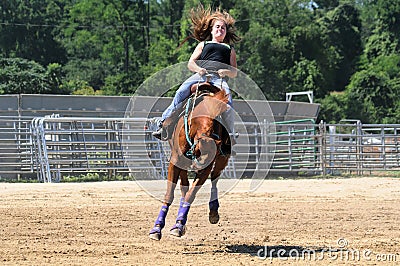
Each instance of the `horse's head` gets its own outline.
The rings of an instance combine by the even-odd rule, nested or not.
[[[201,169],[210,164],[214,161],[215,157],[217,154],[219,145],[221,144],[221,140],[213,138],[204,134],[203,134],[195,140],[197,143],[194,150],[194,154],[196,158],[196,160],[194,160],[194,165],[197,169]]]
[[[194,150],[194,154],[197,159],[195,161],[196,167],[208,165],[213,162],[221,144],[220,136],[221,132],[214,132],[214,119],[223,112],[227,110],[228,95],[222,90],[218,92],[205,97],[203,101],[195,108],[191,123],[191,132],[193,135],[194,141],[197,143]]]
[[[182,118],[175,127],[179,129],[178,134],[174,134],[174,141],[170,142],[172,150],[171,157],[172,162],[176,165],[178,164],[185,168],[188,163],[187,159],[192,158],[192,162],[190,164],[194,163],[194,167],[198,169],[202,169],[213,163],[217,154],[220,149],[218,148],[221,144],[221,132],[215,132],[214,121],[218,115],[227,110],[228,96],[223,90],[213,94],[204,96],[203,100],[196,105],[191,113],[189,113],[185,116],[186,120]],[[188,158],[183,157],[179,155],[184,155]],[[174,145],[175,143],[179,145]]]

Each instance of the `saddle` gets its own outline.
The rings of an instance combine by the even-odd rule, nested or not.
[[[205,92],[212,93],[217,93],[221,89],[213,85],[208,82],[203,82],[201,83],[196,83],[191,86],[191,92],[192,94],[196,93],[197,90],[199,94],[200,93],[207,93]]]

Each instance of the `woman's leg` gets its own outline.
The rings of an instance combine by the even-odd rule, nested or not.
[[[161,119],[158,124],[159,128],[158,130],[152,133],[153,137],[154,137],[161,140],[166,138],[166,133],[164,128],[163,127],[163,123],[166,119],[170,117],[172,113],[176,110],[182,102],[190,96],[190,87],[197,82],[202,82],[205,80],[198,74],[194,74],[181,85],[176,92],[174,97],[171,103],[163,113]]]
[[[194,74],[181,85],[178,90],[177,90],[172,102],[167,109],[163,112],[162,117],[162,121],[164,121],[169,117],[170,117],[172,113],[176,110],[181,103],[190,96],[190,87],[195,83],[200,81],[201,83],[204,79],[198,74]]]

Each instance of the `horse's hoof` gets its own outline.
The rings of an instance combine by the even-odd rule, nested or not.
[[[177,237],[182,237],[186,232],[186,226],[181,224],[181,223],[178,222],[178,223],[174,225],[172,229],[170,230],[170,234]]]
[[[162,229],[161,227],[156,225],[157,226],[154,226],[151,230],[149,234],[149,236],[151,239],[159,241],[160,240],[162,236],[161,229]]]
[[[161,233],[150,233],[149,235],[150,239],[151,239],[155,240],[160,241],[161,237]]]
[[[219,218],[220,218],[218,211],[214,210],[210,210],[209,215],[209,221],[211,224],[215,224],[219,222]]]
[[[171,229],[170,234],[177,237],[181,237],[182,235],[181,231],[177,228],[175,229]]]

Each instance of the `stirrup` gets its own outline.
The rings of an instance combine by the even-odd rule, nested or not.
[[[158,139],[164,141],[162,140],[166,140],[167,134],[166,129],[165,131],[164,127],[162,127],[157,130],[158,131],[152,132],[152,136]]]
[[[230,137],[235,139],[239,137],[239,133],[237,132],[233,133],[229,133]]]

